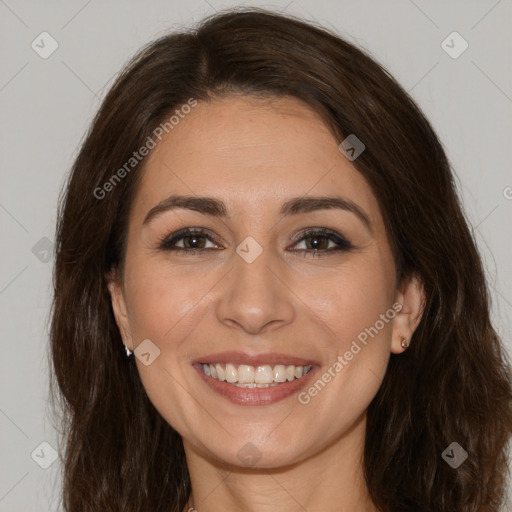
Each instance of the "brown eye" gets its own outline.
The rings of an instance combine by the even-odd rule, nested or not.
[[[166,251],[181,251],[194,253],[195,252],[200,252],[212,248],[206,246],[208,241],[212,242],[214,248],[219,247],[214,244],[214,238],[209,233],[209,232],[203,229],[199,229],[185,228],[167,237],[160,243],[159,248]],[[182,246],[177,245],[182,243]]]
[[[338,251],[348,251],[354,247],[345,237],[335,232],[325,228],[319,228],[317,229],[311,229],[305,232],[301,233],[300,239],[297,241],[296,245],[304,242],[305,248],[293,249],[297,251],[303,251],[307,253],[326,253]]]

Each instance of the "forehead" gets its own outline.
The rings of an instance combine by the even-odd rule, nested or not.
[[[200,102],[165,135],[148,156],[132,211],[132,218],[140,220],[152,206],[172,194],[203,195],[219,197],[236,213],[245,212],[249,215],[276,215],[282,203],[290,196],[317,195],[341,195],[357,202],[376,223],[379,215],[376,200],[364,178],[338,148],[338,143],[321,118],[307,105],[292,98],[265,100],[246,97],[229,97],[209,102]]]

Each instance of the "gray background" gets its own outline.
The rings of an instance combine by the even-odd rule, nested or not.
[[[74,0],[65,2],[0,0],[0,44],[1,171],[0,212],[2,247],[0,271],[0,296],[3,356],[0,361],[0,512],[59,511],[59,460],[45,470],[38,465],[51,462],[51,450],[40,442],[56,446],[56,436],[47,414],[48,374],[46,359],[52,263],[45,257],[53,242],[58,194],[88,125],[117,72],[134,52],[148,41],[172,29],[198,21],[205,15],[234,4],[273,7],[323,24],[371,52],[413,96],[429,118],[444,145],[456,173],[459,189],[486,267],[493,298],[493,320],[512,355],[510,320],[512,312],[512,264],[511,260],[512,182],[509,159],[512,130],[512,29],[512,4],[511,0],[435,1],[416,0],[370,1],[287,0],[270,3],[219,2],[215,0],[125,1]],[[30,46],[43,30],[49,32],[60,46],[51,56],[44,60]],[[455,30],[469,43],[469,48],[457,58],[450,57],[440,44]],[[461,48],[459,42],[447,40],[455,52]]]

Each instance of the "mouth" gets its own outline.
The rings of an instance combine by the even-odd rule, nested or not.
[[[297,380],[302,378],[311,371],[313,365],[301,366],[278,364],[273,366],[269,365],[261,365],[255,366],[242,364],[238,365],[231,363],[224,364],[218,363],[213,364],[201,363],[201,369],[205,375],[222,382],[226,382],[239,387],[250,388],[263,388],[275,386],[283,383]]]
[[[235,353],[213,355],[193,362],[193,366],[202,380],[210,389],[233,403],[240,405],[269,405],[291,396],[296,393],[308,383],[319,368],[319,364],[313,361],[274,354],[251,356]]]

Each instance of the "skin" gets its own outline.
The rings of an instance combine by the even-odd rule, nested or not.
[[[148,367],[135,358],[144,387],[157,410],[182,436],[192,483],[191,505],[201,512],[225,510],[253,512],[288,511],[375,512],[364,483],[362,461],[367,407],[379,389],[391,353],[402,353],[401,336],[410,339],[420,320],[424,292],[415,277],[398,287],[389,241],[376,198],[362,176],[338,148],[338,143],[319,117],[302,102],[291,98],[267,100],[233,96],[198,105],[151,151],[131,210],[124,277],[111,273],[109,283],[115,317],[125,344],[132,350],[148,337],[161,353]],[[207,354],[231,350],[285,353],[321,362],[321,374],[346,352],[357,335],[376,322],[397,301],[403,307],[306,406],[292,396],[268,406],[235,405],[205,386],[190,361]],[[340,195],[356,203],[370,217],[372,232],[350,211],[330,209],[280,218],[278,212],[284,200],[303,195]],[[145,226],[142,221],[149,210],[171,194],[212,196],[225,201],[230,216],[222,219],[183,209],[164,212]],[[159,249],[159,240],[185,227],[209,229],[219,241],[201,238],[204,253],[174,253]],[[348,251],[326,252],[337,244],[322,238],[316,255],[310,240],[289,240],[309,227],[327,227],[346,237],[356,247]],[[249,235],[264,249],[261,255],[250,264],[238,255],[235,248]],[[250,441],[258,450],[260,459],[249,468],[236,455]],[[181,239],[177,245],[184,247],[190,240]]]

